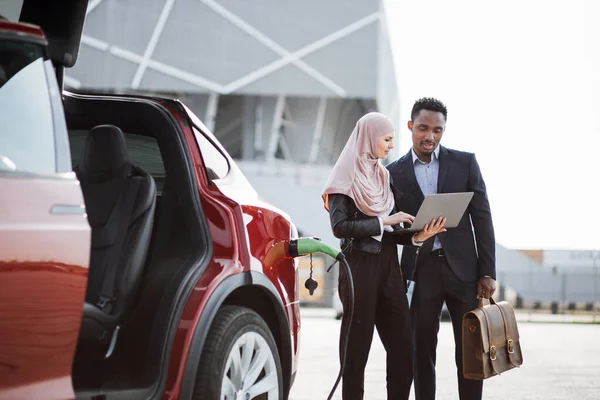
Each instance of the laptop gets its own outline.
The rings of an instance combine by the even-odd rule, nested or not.
[[[452,193],[430,194],[426,196],[415,218],[414,222],[410,227],[397,229],[390,233],[418,232],[422,230],[426,224],[430,223],[432,220],[441,216],[446,218],[445,228],[453,228],[457,226],[462,218],[473,196],[474,192],[463,192],[459,193]]]

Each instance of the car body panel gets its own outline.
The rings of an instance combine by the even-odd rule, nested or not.
[[[14,162],[7,156],[3,158],[4,170],[0,172],[0,349],[0,398],[23,399],[45,399],[74,398],[71,371],[78,335],[87,280],[91,241],[91,231],[86,217],[83,197],[77,177],[61,162],[63,158],[69,159],[68,154],[62,153],[66,133],[62,109],[50,101],[28,103],[27,115],[33,110],[44,117],[47,126],[40,125],[38,140],[30,144],[44,150],[45,155],[55,155],[46,159],[40,171],[29,170],[21,148],[27,141],[8,149],[14,154],[19,153],[18,161]],[[46,62],[38,59],[27,66],[23,65],[2,87],[4,106],[9,102],[20,104],[12,95],[24,78],[23,72],[34,64],[44,65],[36,70],[32,85],[26,87],[42,99],[45,91],[51,98],[59,97],[59,90],[53,75],[48,73]],[[0,25],[0,38],[4,41],[44,46],[47,42],[41,30],[35,26],[1,20]],[[27,124],[5,124],[5,129],[15,129],[34,126]],[[16,111],[5,107],[5,113]],[[13,137],[17,137],[20,131],[12,132]]]
[[[72,174],[65,178],[46,178],[23,175],[0,174],[0,185],[2,192],[0,199],[0,280],[2,288],[0,292],[0,398],[45,399],[72,398],[71,369],[76,346],[87,280],[87,269],[89,261],[91,233],[84,211],[82,194],[78,182]]]
[[[171,353],[171,365],[163,399],[175,399],[178,395],[189,350],[192,344],[194,331],[209,299],[222,282],[232,275],[247,272],[251,270],[265,275],[272,283],[276,289],[284,307],[290,329],[289,333],[292,344],[292,371],[296,372],[300,323],[297,290],[297,267],[295,261],[289,258],[282,258],[268,268],[264,261],[268,249],[278,242],[289,242],[292,227],[288,216],[262,200],[221,145],[199,120],[186,108],[187,115],[181,115],[174,107],[162,103],[175,118],[185,136],[193,163],[195,164],[202,205],[212,239],[213,247],[213,254],[211,262],[202,275],[185,305]],[[196,136],[203,133],[223,154],[229,161],[230,171],[225,179],[216,180],[214,185],[209,185]],[[202,132],[195,132],[191,123]]]
[[[12,34],[25,40],[37,42],[43,44],[47,44],[47,41],[42,31],[38,26],[29,24],[13,22],[6,20],[0,20],[0,32],[3,34]]]
[[[189,117],[193,124],[199,127],[202,131],[228,159],[230,166],[230,172],[226,178],[216,181],[216,188],[241,206],[244,222],[241,226],[245,227],[245,237],[249,244],[251,268],[265,274],[276,287],[285,305],[293,343],[293,371],[296,371],[296,358],[299,348],[300,318],[298,286],[298,264],[296,260],[289,258],[282,258],[274,265],[266,265],[265,258],[268,251],[279,243],[284,242],[297,238],[297,230],[288,214],[260,198],[258,194],[233,160],[214,136],[190,110],[186,108]]]

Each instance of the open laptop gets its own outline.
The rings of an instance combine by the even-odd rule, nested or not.
[[[466,210],[473,196],[474,192],[462,192],[460,193],[452,193],[430,194],[426,196],[416,216],[413,224],[407,228],[400,228],[391,233],[413,232],[417,232],[422,230],[426,224],[430,223],[433,219],[441,216],[446,218],[445,228],[453,228],[458,225]]]

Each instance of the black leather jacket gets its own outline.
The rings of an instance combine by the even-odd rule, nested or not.
[[[376,236],[381,233],[381,229],[378,217],[368,216],[361,212],[350,197],[340,194],[332,194],[328,196],[330,220],[334,236],[341,239],[341,244],[342,248],[346,254],[352,250],[358,250],[373,254],[380,254],[382,247],[382,241],[375,240],[372,236]],[[412,241],[413,232],[407,232],[404,234],[394,234],[392,237],[395,243],[408,246],[413,246]],[[387,240],[386,236],[391,236],[386,231],[383,238]],[[345,249],[350,241],[352,240],[348,249]],[[394,229],[400,228],[395,225]]]

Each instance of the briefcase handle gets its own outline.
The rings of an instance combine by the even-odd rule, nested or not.
[[[482,296],[479,300],[478,308],[483,308],[484,306],[484,299]],[[495,300],[491,297],[487,300],[489,300],[490,305],[496,305],[496,304]]]

